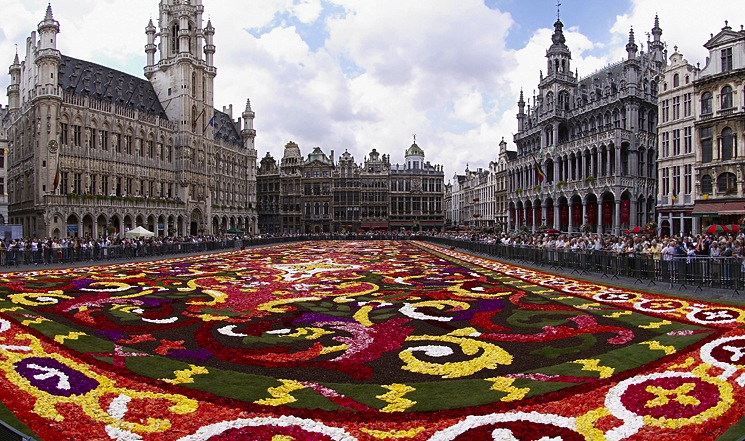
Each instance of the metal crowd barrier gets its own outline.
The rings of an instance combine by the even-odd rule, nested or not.
[[[45,249],[36,251],[21,249],[0,250],[0,266],[43,265],[53,265],[86,262],[92,263],[131,259],[145,257],[169,256],[226,250],[279,243],[307,240],[307,237],[280,237],[276,238],[232,239],[196,242],[170,243],[153,243],[142,245],[116,245],[105,247],[66,247]]]
[[[525,264],[573,274],[600,274],[602,278],[613,280],[622,277],[634,279],[634,284],[640,283],[649,285],[666,284],[671,288],[703,290],[708,287],[733,290],[733,295],[738,294],[745,288],[745,259],[738,257],[670,256],[656,256],[644,253],[617,253],[605,250],[567,249],[559,249],[491,243],[436,237],[422,237],[418,239],[448,247],[452,247],[497,259],[514,261],[519,264]]]
[[[33,437],[26,435],[18,431],[12,427],[8,425],[2,421],[0,421],[0,441],[34,441]]]

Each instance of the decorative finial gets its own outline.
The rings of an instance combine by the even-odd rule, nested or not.
[[[677,53],[678,51],[678,47],[676,44],[674,47],[674,52]]]
[[[561,4],[559,0],[557,0],[557,21],[560,21],[560,10]]]
[[[413,143],[416,144],[416,136],[418,135],[414,134],[413,135]]]

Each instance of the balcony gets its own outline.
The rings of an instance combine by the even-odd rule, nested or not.
[[[85,195],[69,194],[67,195],[48,195],[44,196],[44,202],[47,206],[70,207],[74,207],[90,209],[93,208],[132,209],[182,209],[186,206],[183,201],[171,199],[145,198],[137,197],[122,197],[99,195]]]

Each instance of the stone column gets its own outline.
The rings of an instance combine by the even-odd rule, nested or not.
[[[573,205],[570,200],[569,202],[568,200],[568,210],[569,214],[568,225],[568,231],[571,233],[573,230],[573,219],[574,209]]]
[[[554,221],[553,228],[558,230],[559,228],[560,230],[559,204],[558,206],[557,201],[554,201],[554,207],[553,205],[554,215]]]
[[[587,202],[583,200],[582,205],[582,226],[584,226],[584,224],[588,222],[587,217]]]
[[[622,200],[618,199],[615,202],[615,212],[613,229],[614,233],[616,236],[620,235],[620,224],[621,226],[620,217],[620,209],[621,201]]]
[[[598,234],[603,232],[602,207],[602,200],[598,198],[597,207],[597,230]]]

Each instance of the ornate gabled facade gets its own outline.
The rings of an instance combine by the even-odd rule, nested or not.
[[[698,77],[699,69],[688,63],[678,51],[676,46],[674,53],[670,55],[668,64],[661,79],[659,95],[659,107],[658,138],[660,147],[658,157],[657,225],[661,234],[671,236],[698,231],[698,219],[692,216],[695,196],[693,182],[693,168],[695,164],[695,151],[693,147],[693,136],[695,119],[694,92],[694,82]]]
[[[404,165],[395,164],[390,167],[390,203],[389,226],[391,230],[408,230],[412,231],[433,230],[442,230],[445,224],[444,201],[444,171],[442,165],[433,165],[425,161],[424,151],[414,142],[406,151]]]
[[[299,146],[291,141],[285,145],[283,156],[280,163],[281,204],[280,209],[281,222],[280,229],[282,234],[300,234],[302,231],[303,219],[302,221],[303,212],[302,201],[303,197],[302,178],[302,170],[303,158],[301,154]]]
[[[745,215],[745,30],[734,31],[726,22],[724,27],[703,46],[710,51],[706,64],[695,83],[695,95],[696,115],[695,130],[696,162],[694,167],[695,197],[693,216],[701,219],[701,226],[736,223]]]
[[[517,147],[517,158],[510,162],[508,189],[508,221],[510,229],[526,228],[534,230],[542,224],[567,232],[598,231],[618,234],[623,230],[644,224],[654,219],[656,188],[657,79],[665,65],[666,57],[659,20],[655,19],[652,41],[647,42],[648,52],[640,52],[631,30],[627,47],[627,58],[581,79],[571,67],[571,52],[566,44],[562,21],[555,21],[551,47],[546,52],[547,63],[546,76],[541,71],[537,94],[527,106],[522,91],[518,103],[518,133],[513,137]]]
[[[304,159],[297,144],[289,141],[285,146],[284,155],[278,168],[275,161],[268,153],[257,172],[260,233],[281,234],[357,233],[378,230],[420,230],[441,231],[444,227],[444,199],[443,168],[424,161],[424,152],[415,143],[407,150],[405,165],[391,165],[389,156],[373,149],[361,164],[357,164],[353,156],[346,150],[335,163],[333,149],[328,157],[320,147],[315,147]]]
[[[389,156],[385,154],[381,155],[374,147],[363,163],[360,172],[361,193],[360,198],[360,228],[365,231],[376,230],[388,230],[389,205],[389,192],[390,184],[389,180],[391,164]]]
[[[43,20],[27,40],[24,62],[16,58],[10,68],[11,83],[8,88],[10,118],[8,187],[10,221],[23,225],[25,235],[48,236],[98,237],[142,226],[160,235],[220,233],[235,227],[252,233],[256,228],[256,151],[254,145],[253,112],[248,102],[242,120],[233,121],[232,110],[217,111],[213,105],[215,69],[213,61],[215,29],[209,21],[204,26],[202,1],[161,0],[158,28],[150,21],[146,28],[146,80],[60,53],[56,44],[60,28],[49,6]]]
[[[333,217],[333,181],[332,174],[334,170],[334,151],[329,158],[319,147],[315,147],[303,162],[301,167],[302,173],[303,194],[302,201],[303,210],[302,227],[302,232],[306,234],[332,233]]]
[[[366,206],[360,204],[361,198],[361,187],[360,168],[355,162],[354,157],[346,150],[340,157],[332,172],[333,182],[333,227],[332,231],[341,233],[356,232],[360,231],[361,212],[365,211]]]

